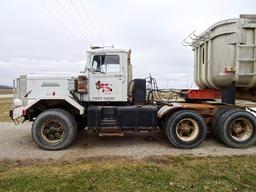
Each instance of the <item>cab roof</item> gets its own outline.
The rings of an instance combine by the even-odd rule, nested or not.
[[[127,50],[118,48],[110,47],[92,47],[88,50],[87,51],[87,52],[94,53],[126,53],[129,51]]]

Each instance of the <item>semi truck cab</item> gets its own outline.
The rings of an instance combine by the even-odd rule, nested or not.
[[[128,83],[130,79],[128,75],[129,67],[130,63],[128,63],[128,55],[129,51],[118,49],[111,48],[107,49],[101,48],[95,49],[97,48],[93,48],[87,52],[88,57],[86,69],[89,86],[88,95],[89,93],[89,101],[94,102],[128,102]]]

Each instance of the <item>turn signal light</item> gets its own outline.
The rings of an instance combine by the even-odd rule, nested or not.
[[[77,84],[77,91],[80,93],[87,93],[87,80],[86,76],[82,75],[80,75],[79,77],[78,75]]]

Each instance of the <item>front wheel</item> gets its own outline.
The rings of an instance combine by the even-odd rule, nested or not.
[[[204,140],[207,134],[207,127],[202,116],[199,114],[193,111],[189,110],[183,110],[175,113],[168,119],[165,128],[165,133],[168,139],[175,147],[185,149],[189,149],[194,148],[200,145]]]
[[[57,150],[64,149],[71,145],[71,144],[75,138],[77,133],[77,124],[73,116],[68,112],[64,110],[60,109],[49,109],[49,110],[42,112],[35,120],[32,126],[32,136],[35,142],[42,148],[48,150]]]

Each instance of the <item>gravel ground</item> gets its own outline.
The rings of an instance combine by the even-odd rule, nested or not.
[[[98,158],[111,156],[122,157],[127,157],[127,156],[138,159],[154,156],[190,154],[197,156],[218,155],[216,156],[228,155],[256,154],[256,146],[246,149],[231,149],[226,147],[222,144],[218,143],[215,139],[210,136],[208,136],[206,140],[198,149],[186,150],[177,149],[171,146],[160,131],[152,133],[128,133],[123,137],[100,137],[94,133],[81,132],[75,142],[68,149],[60,151],[46,151],[39,148],[34,142],[31,136],[30,131],[31,124],[27,123],[16,126],[12,123],[0,123],[0,160],[20,160],[33,159],[46,160],[44,159],[66,161],[87,158]]]

